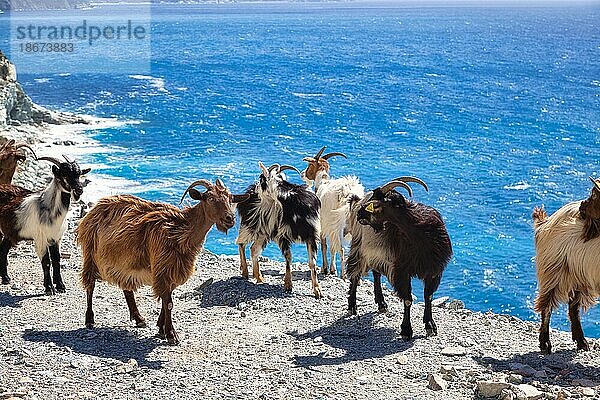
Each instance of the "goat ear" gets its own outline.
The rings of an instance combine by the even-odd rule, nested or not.
[[[83,176],[89,173],[90,171],[91,173],[91,168],[85,168],[87,169],[83,169],[81,172],[81,176]]]
[[[188,192],[191,198],[198,201],[203,200],[205,196],[204,195],[204,194],[197,190],[192,188]]]

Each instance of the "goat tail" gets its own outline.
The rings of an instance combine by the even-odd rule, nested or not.
[[[542,225],[548,220],[548,216],[546,210],[545,210],[543,205],[540,207],[535,207],[532,213],[532,217],[534,225],[536,229]]]

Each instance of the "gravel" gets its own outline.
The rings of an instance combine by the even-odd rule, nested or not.
[[[600,343],[593,339],[591,352],[576,352],[567,332],[551,332],[557,353],[543,356],[537,350],[537,325],[509,316],[444,307],[453,302],[442,301],[433,309],[440,336],[427,338],[421,320],[424,305],[416,302],[413,313],[414,339],[407,342],[400,338],[401,303],[388,292],[389,312],[378,315],[371,282],[363,280],[358,292],[359,317],[346,317],[347,283],[336,277],[321,277],[325,298],[317,300],[311,295],[309,270],[305,265],[294,264],[294,291],[290,295],[283,291],[283,263],[264,259],[263,268],[267,283],[259,285],[240,278],[237,258],[204,253],[198,258],[196,274],[175,292],[174,322],[183,343],[173,348],[155,337],[159,306],[146,287],[138,293],[140,310],[149,320],[149,328],[136,328],[129,320],[125,301],[121,291],[106,284],[97,284],[94,301],[97,328],[89,330],[84,327],[85,295],[78,283],[80,255],[74,243],[73,230],[77,220],[71,219],[60,251],[70,258],[63,260],[63,274],[68,293],[54,296],[43,296],[42,272],[30,243],[24,243],[9,255],[12,284],[0,288],[0,398],[46,399],[71,398],[149,399],[214,398],[306,399],[337,398],[368,399],[461,399],[491,394],[500,398],[598,398]]]

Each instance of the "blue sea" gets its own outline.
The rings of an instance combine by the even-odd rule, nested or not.
[[[507,313],[529,320],[538,319],[532,309],[536,286],[531,210],[542,203],[552,213],[567,202],[587,197],[592,187],[587,176],[600,176],[600,6],[556,7],[420,7],[385,4],[315,4],[247,4],[200,6],[155,6],[152,11],[152,61],[150,74],[39,74],[19,75],[25,89],[35,101],[51,108],[132,122],[125,125],[87,132],[108,150],[83,156],[83,161],[97,166],[95,172],[135,182],[138,196],[177,204],[187,184],[196,179],[221,177],[234,191],[243,191],[259,174],[257,163],[289,163],[304,169],[303,157],[314,154],[321,146],[348,154],[349,158],[332,160],[332,175],[357,174],[368,189],[398,175],[416,175],[429,183],[429,194],[416,187],[415,198],[439,209],[446,221],[456,252],[436,295],[460,298],[473,310]],[[235,231],[226,236],[213,230],[205,247],[216,253],[236,254]],[[600,337],[600,308],[595,308],[582,318],[587,336]],[[553,320],[554,328],[569,329],[563,308]],[[264,255],[283,260],[276,246],[270,244]],[[306,260],[305,249],[296,246],[294,260]],[[415,281],[413,291],[422,301],[422,286]]]

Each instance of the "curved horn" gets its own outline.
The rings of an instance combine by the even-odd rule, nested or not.
[[[181,204],[191,189],[199,185],[201,185],[205,187],[205,188],[209,190],[213,188],[213,184],[207,180],[205,179],[201,179],[194,182],[187,188],[182,197],[179,204]]]
[[[9,146],[13,146],[15,144],[15,140],[13,139],[9,140],[8,140],[1,146],[0,147],[0,151],[2,151],[9,147]]]
[[[311,162],[315,162],[316,160],[312,157],[305,157],[304,156],[303,161],[310,163]]]
[[[314,159],[317,160],[320,158],[324,151],[326,147],[327,146],[323,146],[315,156]]]
[[[60,166],[62,162],[56,158],[52,157],[40,157],[36,159],[39,161],[48,161],[60,167]]]
[[[348,158],[345,154],[338,152],[331,152],[333,153],[329,153],[321,157],[326,160],[327,160],[332,157],[337,156],[341,156],[347,159]]]
[[[592,182],[594,185],[596,189],[600,191],[600,182],[598,182],[593,178],[590,176],[589,178]]]
[[[408,191],[410,197],[412,197],[412,189],[404,182],[400,180],[394,180],[387,183],[380,188],[383,194],[386,194],[393,189],[399,186],[402,187]]]
[[[34,150],[26,143],[20,143],[16,145],[16,149],[25,148],[29,150],[34,156],[37,160],[37,156]]]
[[[222,180],[219,178],[218,177],[215,181],[215,185],[222,189],[226,189],[226,187]]]
[[[278,164],[272,164],[268,169],[269,173],[273,171],[273,169],[276,169],[278,173],[280,169],[280,165]]]
[[[301,174],[301,173],[298,169],[293,166],[287,165],[283,165],[279,167],[279,172],[281,172],[285,170],[293,170],[299,174],[300,176]]]
[[[424,188],[428,193],[428,187],[425,182],[418,178],[411,176],[402,176],[404,177],[400,177],[393,179],[397,181],[410,182],[417,183],[424,187]]]
[[[73,163],[74,161],[65,155],[63,153],[63,158],[69,163]]]

